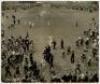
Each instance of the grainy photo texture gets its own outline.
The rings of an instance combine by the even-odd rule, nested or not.
[[[22,83],[27,82],[32,83],[36,82],[47,83],[60,82],[58,83],[81,82],[98,82],[99,80],[99,43],[98,45],[99,39],[99,3],[96,1],[3,1],[1,4],[2,7],[1,12],[2,13],[1,18],[1,72],[1,78],[2,82],[9,83],[16,83],[20,82]]]

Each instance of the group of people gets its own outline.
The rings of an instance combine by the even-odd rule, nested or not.
[[[4,79],[1,80],[5,82],[7,81],[10,81],[9,78],[13,78],[12,81],[17,81],[30,82],[29,77],[35,79],[33,80],[38,79],[39,74],[39,70],[35,61],[33,57],[33,52],[34,54],[33,47],[33,41],[29,39],[29,37],[27,34],[25,38],[22,38],[21,36],[17,38],[16,38],[12,36],[10,37],[12,38],[7,39],[3,39],[2,42],[2,55],[1,53],[2,57],[2,67],[4,70],[5,75],[3,76],[7,79],[8,77],[8,80],[4,81]],[[21,75],[23,79],[20,79]],[[19,80],[18,78],[19,76]]]
[[[19,82],[17,81],[28,82],[32,82],[32,80],[36,81],[45,82],[45,79],[41,77],[40,73],[41,69],[38,67],[36,62],[33,57],[34,57],[33,54],[34,54],[33,41],[29,39],[29,37],[28,32],[25,38],[20,37],[16,38],[12,36],[8,39],[2,39],[2,68],[4,68],[5,72],[5,77],[12,77],[16,79],[15,81],[13,78],[13,81]],[[82,63],[84,63],[86,62],[88,66],[91,66],[92,64],[92,60],[96,59],[98,62],[98,49],[99,47],[98,42],[99,40],[98,35],[98,31],[97,29],[91,30],[93,29],[89,29],[83,32],[83,37],[79,37],[75,43],[77,49],[79,48],[83,49],[83,54],[82,52],[81,59]],[[64,75],[60,78],[51,78],[51,82],[85,82],[97,82],[98,80],[98,76],[97,72],[93,74],[93,75],[90,79],[88,75],[89,73],[89,71],[86,71],[86,73],[83,73],[81,70],[81,64],[77,64],[75,69],[74,70],[73,69],[74,73],[73,75],[71,71],[68,75]],[[56,40],[54,40],[52,41],[52,45],[53,46],[49,45],[44,49],[43,54],[44,58],[43,58],[49,65],[50,66],[50,70],[52,70],[51,68],[53,68],[55,67],[54,62],[54,56],[52,52],[51,53],[51,49],[56,50],[57,50],[57,44]],[[66,53],[70,56],[70,60],[71,64],[75,64],[75,56],[76,58],[75,50],[70,46],[68,46],[67,49],[67,51],[62,52],[63,57],[67,56],[66,55]],[[60,49],[65,50],[65,46],[64,41],[62,38],[60,44]],[[92,56],[89,57],[87,54],[87,53],[90,48],[91,50]],[[23,79],[21,80],[16,78],[22,75],[23,72]],[[3,38],[5,37],[4,32],[3,30],[2,37]],[[14,73],[11,72],[13,69]]]
[[[1,49],[2,53],[1,51],[2,67],[2,72],[4,71],[2,78],[2,81],[5,82],[36,82],[49,82],[45,80],[46,79],[42,77],[40,73],[41,73],[41,69],[37,64],[37,63],[34,58],[34,47],[33,40],[30,40],[28,32],[25,37],[24,39],[22,36],[17,37],[11,36],[10,38],[6,39],[5,38],[5,33],[4,29],[1,33],[2,38]],[[50,81],[51,82],[98,82],[98,72],[95,72],[90,78],[89,75],[89,71],[83,72],[82,72],[81,68],[81,64],[82,62],[84,65],[86,62],[86,67],[88,67],[92,66],[93,59],[94,61],[95,59],[98,63],[98,55],[99,45],[98,43],[99,39],[99,35],[98,28],[99,27],[95,26],[97,28],[92,29],[90,28],[87,30],[83,32],[83,36],[80,37],[76,40],[75,45],[76,49],[78,50],[82,49],[83,51],[83,52],[80,57],[81,57],[81,63],[74,64],[76,63],[75,57],[76,59],[76,51],[72,46],[68,46],[66,51],[66,45],[63,38],[62,40],[61,38],[60,45],[60,49],[64,50],[62,53],[62,58],[64,58],[67,56],[69,56],[70,63],[75,66],[75,70],[74,68],[72,72],[71,70],[67,75],[65,74],[59,78],[57,77],[53,78],[53,76]],[[45,62],[49,64],[50,68],[49,68],[52,72],[52,68],[54,68],[55,67],[54,60],[56,60],[55,56],[52,52],[51,50],[53,49],[53,50],[57,51],[57,42],[56,40],[52,40],[51,44],[45,47],[45,48],[43,51],[43,60],[45,60]],[[16,25],[16,20],[18,24],[20,24],[20,20],[17,21],[15,15],[12,15],[13,23],[13,25]],[[35,25],[30,22],[29,23],[29,27],[31,28]],[[87,54],[89,51],[90,49],[91,53],[91,56]],[[78,23],[75,25],[78,26]],[[57,75],[56,72],[55,74]],[[55,70],[54,71],[55,73]]]
[[[99,80],[98,77],[98,70],[94,72],[91,76],[90,78],[89,75],[90,73],[87,69],[84,73],[81,69],[81,64],[82,63],[83,64],[86,66],[84,67],[92,67],[92,65],[94,65],[94,61],[96,61],[96,64],[95,65],[98,66],[98,58],[99,52],[98,54],[99,50],[98,52],[99,48],[99,43],[98,45],[99,40],[99,36],[98,27],[97,27],[95,23],[95,28],[91,29],[91,28],[88,29],[83,32],[83,36],[81,36],[76,40],[75,45],[76,47],[75,48],[74,50],[73,47],[69,46],[67,48],[67,52],[65,46],[64,41],[65,40],[61,39],[60,46],[62,48],[59,48],[64,50],[64,52],[62,52],[62,57],[65,58],[66,56],[70,56],[70,60],[71,64],[75,65],[77,67],[74,69],[73,70],[75,74],[73,76],[71,71],[68,76],[64,76],[62,79],[64,80],[62,81],[70,82],[68,81],[73,82],[97,82]],[[56,40],[53,40],[50,45],[49,45],[46,47],[45,48],[43,54],[45,60],[52,68],[55,67],[54,62],[55,59],[56,61],[56,57],[54,60],[54,56],[52,52],[51,51],[52,49],[56,51],[57,51],[58,46],[56,49],[57,44]],[[81,57],[80,61],[81,59],[81,63],[78,63],[79,64],[74,64],[76,63],[75,61],[76,55],[77,57],[76,51],[75,49],[79,50],[79,51],[81,50],[84,52],[81,52],[80,59]],[[60,78],[56,78],[51,81],[56,82],[61,82],[61,78],[59,79]],[[90,53],[92,54],[89,54]]]

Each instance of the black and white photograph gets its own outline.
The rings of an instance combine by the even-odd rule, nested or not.
[[[1,1],[1,82],[4,83],[98,83],[99,81],[99,1],[83,1],[79,0],[81,1]]]

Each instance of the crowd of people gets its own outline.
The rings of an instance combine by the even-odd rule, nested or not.
[[[37,76],[38,74],[38,69],[36,65],[36,63],[33,59],[33,51],[34,53],[33,48],[33,41],[29,39],[28,35],[24,38],[21,37],[21,36],[18,38],[14,38],[16,37],[11,36],[11,38],[3,40],[2,41],[2,68],[5,68],[5,77],[11,77],[13,76],[15,78],[19,76],[17,75],[21,75],[21,70],[22,70],[24,75],[25,75],[25,78],[27,78],[28,73],[29,75],[28,71],[29,73],[30,71],[30,75],[33,74]],[[20,66],[21,66],[23,67],[24,68],[20,70]],[[12,69],[14,72],[13,74],[11,71]],[[31,61],[28,61],[29,60]],[[24,79],[23,80],[24,82]]]
[[[33,39],[32,41],[29,37],[29,33],[27,32],[25,37],[20,36],[16,38],[13,35],[7,39],[5,37],[5,33],[4,29],[1,33],[2,38],[1,47],[1,51],[2,69],[3,74],[2,77],[2,81],[5,82],[49,82],[42,76],[41,75],[41,69],[37,64],[37,63],[34,58],[34,46]],[[65,49],[65,45],[64,39],[61,39],[60,44],[60,49],[65,50],[63,53],[62,51],[62,58],[64,58],[67,56],[71,57],[70,58],[70,63],[76,66],[75,67],[75,69],[74,69],[67,74],[65,74],[62,76],[58,78],[58,77],[54,75],[57,75],[54,70],[52,73],[52,69],[55,67],[54,60],[56,60],[55,56],[52,52],[51,50],[53,50],[57,51],[57,43],[56,39],[52,40],[51,44],[48,43],[48,44],[43,51],[43,54],[40,55],[43,56],[43,60],[45,60],[45,62],[43,62],[48,64],[50,68],[49,68],[54,77],[51,77],[50,82],[97,82],[99,81],[98,72],[97,70],[90,78],[89,72],[90,74],[89,70],[85,72],[84,73],[81,69],[81,64],[82,62],[84,65],[85,63],[87,68],[88,67],[92,66],[94,60],[96,60],[98,64],[99,52],[98,54],[99,47],[99,43],[98,45],[99,39],[99,34],[98,27],[95,23],[95,28],[90,28],[88,29],[83,32],[83,36],[81,36],[76,40],[75,45],[76,49],[79,49],[80,51],[80,47],[83,51],[83,53],[81,53],[81,63],[74,64],[76,63],[75,57],[76,59],[76,51],[72,46],[68,46],[66,51]],[[13,26],[17,25],[16,24],[16,21],[19,25],[20,23],[20,19],[16,20],[16,18],[13,14],[12,18],[13,20]],[[30,28],[33,26],[29,22]],[[91,55],[86,54],[90,51]],[[78,23],[75,25],[78,26]],[[41,67],[43,67],[42,65]]]
[[[4,37],[4,32],[3,30],[2,41],[2,68],[5,68],[5,77],[7,78],[12,77],[16,79],[17,82],[18,81],[20,80],[17,80],[18,76],[19,76],[23,73],[24,74],[24,78],[20,81],[24,82],[32,82],[33,79],[41,82],[45,82],[45,81],[42,77],[41,79],[40,73],[41,69],[39,69],[35,60],[33,60],[33,53],[34,55],[33,46],[33,41],[29,39],[29,35],[27,34],[25,38],[22,38],[21,36],[18,38],[16,38],[12,36],[8,39],[3,39]],[[96,59],[98,62],[98,52],[99,46],[98,42],[99,40],[98,36],[99,36],[97,28],[93,29],[95,30],[89,29],[83,32],[83,37],[79,37],[75,43],[76,47],[79,48],[83,48],[83,52],[84,51],[81,56],[81,59],[82,63],[86,62],[88,66],[91,66],[92,64],[92,60]],[[61,81],[68,82],[97,82],[98,80],[98,72],[95,72],[93,76],[90,79],[88,75],[89,71],[86,71],[86,73],[83,73],[80,68],[81,66],[81,64],[77,64],[73,75],[71,72],[67,75],[65,75],[60,78],[55,78],[51,79],[51,82],[63,82]],[[55,67],[53,63],[54,63],[54,56],[51,51],[51,49],[57,50],[56,49],[57,43],[55,39],[50,46],[49,44],[47,47],[46,46],[43,52],[44,60],[49,64],[50,68],[50,69],[54,67]],[[70,55],[70,61],[73,65],[75,62],[75,50],[70,46],[68,46],[67,51],[62,53],[63,57],[65,57],[65,54]],[[64,49],[64,41],[65,40],[61,39],[61,49]],[[90,48],[91,50],[92,56],[88,56],[87,53]],[[11,72],[13,69],[14,73]],[[11,80],[14,81],[16,81],[15,80]],[[51,46],[52,44],[52,48]],[[21,65],[21,69],[20,67]]]
[[[83,53],[81,53],[81,62],[82,64],[86,64],[85,66],[89,67],[93,65],[93,62],[95,59],[98,64],[98,58],[99,52],[98,54],[99,47],[99,43],[98,45],[99,39],[99,34],[97,26],[95,24],[95,28],[94,29],[90,29],[90,28],[86,30],[83,32],[83,36],[81,36],[77,39],[75,43],[76,49],[82,49],[83,51]],[[98,71],[97,71],[93,74],[94,75],[90,77],[88,76],[89,72],[90,71],[86,71],[85,73],[81,71],[81,65],[80,63],[74,66],[76,66],[76,67],[74,71],[75,74],[72,75],[73,71],[72,74],[70,71],[69,75],[65,75],[62,77],[63,81],[67,82],[71,81],[69,82],[97,82],[98,80]],[[49,67],[54,67],[53,62],[54,55],[52,55],[51,50],[52,49],[56,50],[57,43],[55,40],[51,42],[51,45],[48,45],[45,49],[43,55],[44,53],[44,58],[46,62],[51,66]],[[75,51],[73,48],[74,47],[68,46],[67,49],[67,51],[62,52],[62,57],[64,57],[67,55],[65,54],[70,55],[70,60],[71,64],[75,64],[75,60],[76,56]],[[61,49],[64,49],[64,41],[62,38],[60,44]],[[56,79],[52,81],[56,82],[61,82],[61,78],[59,79],[55,78]],[[90,52],[91,50],[90,54],[91,52],[91,55],[88,55],[89,50]],[[52,48],[51,46],[52,44]]]

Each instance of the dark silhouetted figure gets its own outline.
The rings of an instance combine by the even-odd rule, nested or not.
[[[27,75],[26,74],[24,79],[22,79],[22,82],[31,82],[30,78],[29,80]]]
[[[1,32],[1,37],[5,37],[5,31],[3,29]]]
[[[71,59],[71,63],[74,63],[75,54],[73,50],[72,52]]]
[[[91,64],[92,59],[89,59],[88,62],[88,66],[91,66],[92,62]]]
[[[86,48],[90,47],[89,46],[89,40],[88,38],[85,42]]]
[[[77,77],[75,73],[73,76],[72,74],[72,82],[77,82]]]
[[[98,82],[99,81],[98,74],[96,72],[90,80],[92,82]]]
[[[20,72],[19,67],[16,67],[16,74],[18,74],[19,76]]]
[[[70,72],[68,75],[64,75],[62,78],[62,79],[64,82],[68,82],[72,80],[72,76]]]
[[[10,68],[11,67],[7,66],[5,68],[5,77],[11,76]]]
[[[53,46],[53,49],[56,49],[56,41],[54,41],[52,42]]]
[[[15,15],[12,15],[13,23],[15,24],[16,23],[15,19],[16,19]]]
[[[84,79],[84,82],[88,82],[89,80],[88,76],[88,72],[87,71]]]
[[[68,56],[71,52],[71,48],[72,47],[68,46],[67,50],[67,54]]]
[[[81,46],[83,46],[84,40],[85,39],[81,38],[80,43]]]
[[[62,58],[65,58],[65,52],[63,50],[62,54]]]
[[[75,70],[76,74],[77,72],[80,73],[81,73],[80,64],[77,64]]]
[[[75,26],[78,27],[78,22],[76,22]]]
[[[83,62],[84,62],[86,58],[86,55],[84,54],[83,53],[81,57],[82,61]]]
[[[61,49],[64,49],[64,42],[65,41],[61,40]]]
[[[53,68],[53,55],[52,55],[50,46],[49,46],[47,47],[46,47],[43,53],[44,54],[44,58],[47,63],[49,63],[51,69],[52,66]]]
[[[14,18],[13,22],[15,25],[16,22]]]

